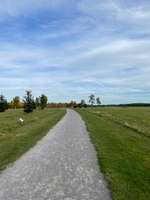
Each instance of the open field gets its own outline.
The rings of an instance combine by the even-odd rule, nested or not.
[[[0,170],[4,169],[6,166],[14,161],[30,148],[42,137],[47,133],[50,128],[60,120],[65,113],[65,109],[53,109],[37,110],[32,113],[28,114],[24,113],[23,110],[18,109],[20,110],[9,110],[4,113],[0,113]],[[24,120],[24,125],[20,125],[17,121],[21,116],[25,121]]]
[[[93,109],[89,111],[91,111],[94,113],[95,113],[102,117],[110,119],[115,122],[129,128],[142,134],[150,138],[150,108],[146,107],[141,107],[117,108],[113,107],[111,108],[107,108]]]
[[[96,148],[97,152],[102,171],[103,171],[111,189],[113,198],[115,200],[145,200],[149,199],[150,193],[150,127],[150,108],[91,108],[87,109],[78,109],[78,111],[86,122],[88,129],[90,133],[91,139],[94,144]]]

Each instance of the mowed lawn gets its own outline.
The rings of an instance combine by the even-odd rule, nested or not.
[[[108,182],[114,200],[148,200],[150,197],[150,131],[150,108],[94,108],[88,109],[78,109],[78,111],[81,115],[85,121],[87,126],[90,133],[91,139],[94,144],[96,148],[101,168]]]
[[[23,110],[19,109],[17,110],[9,110],[4,113],[0,113],[0,170],[3,170],[9,164],[13,162],[17,159],[25,152],[35,144],[40,139],[47,133],[50,128],[54,125],[62,118],[65,113],[65,109],[54,109],[36,110],[32,113],[28,114],[24,113]],[[24,120],[24,125],[20,125],[17,121],[21,116]]]

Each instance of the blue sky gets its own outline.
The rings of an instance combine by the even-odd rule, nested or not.
[[[24,96],[25,90],[29,89],[33,91],[33,96],[39,96],[42,92],[49,97],[49,101],[64,101],[86,99],[92,93],[101,97],[103,103],[149,102],[150,102],[150,4],[150,0],[51,0],[6,0],[4,1],[0,0],[0,90],[9,100],[17,95]]]

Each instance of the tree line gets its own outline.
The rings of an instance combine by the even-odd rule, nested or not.
[[[85,108],[91,106],[100,106],[101,104],[101,102],[100,97],[97,97],[93,94],[92,94],[88,97],[88,99],[89,97],[88,102],[87,104],[86,102],[83,98],[80,102],[81,103],[76,103],[76,101],[71,101],[70,103],[66,104],[66,107],[81,108]]]
[[[97,106],[101,105],[100,97],[97,97],[93,94],[91,94],[88,98],[88,104],[83,98],[78,104],[76,101],[72,101],[68,103],[57,103],[51,102],[53,103],[48,103],[48,99],[46,95],[42,94],[41,96],[34,98],[32,94],[32,91],[26,91],[26,93],[24,97],[23,96],[23,102],[19,96],[14,97],[11,102],[7,102],[6,98],[2,95],[0,95],[0,112],[3,112],[9,108],[14,109],[23,108],[24,110],[24,112],[28,113],[33,112],[34,109],[38,108],[43,110],[45,107],[52,108],[60,108],[64,107],[71,108],[85,108],[91,106]]]
[[[34,109],[39,108],[43,110],[47,105],[48,100],[47,96],[43,94],[39,97],[35,97],[37,98],[35,100],[32,94],[32,91],[26,91],[26,95],[24,97],[22,102],[19,96],[14,97],[12,101],[10,102],[8,102],[4,96],[5,95],[0,95],[0,112],[3,112],[9,108],[15,108],[13,109],[23,108],[24,110],[24,112],[29,113],[33,112]]]

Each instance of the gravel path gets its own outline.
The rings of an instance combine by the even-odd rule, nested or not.
[[[108,190],[107,190],[103,176],[99,171],[97,163],[96,154],[92,144],[90,142],[84,123],[79,115],[74,111],[68,110],[64,118],[40,141],[30,150],[19,159],[13,166],[6,169],[0,176],[0,200],[111,200],[110,195]]]

